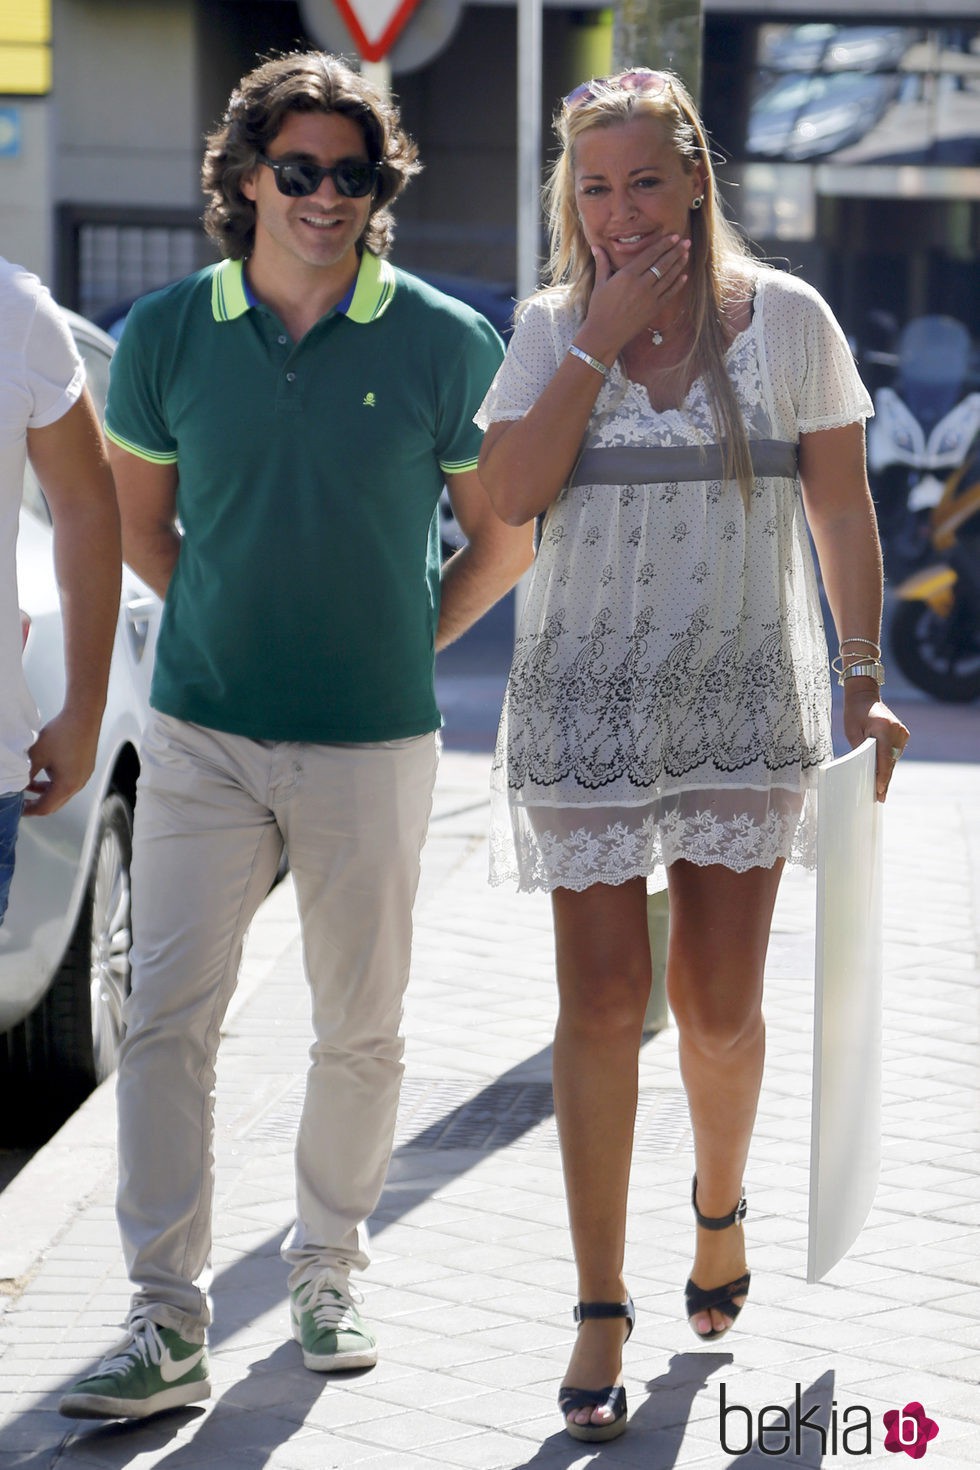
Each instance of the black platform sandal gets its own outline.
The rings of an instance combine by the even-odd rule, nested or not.
[[[715,1340],[725,1335],[739,1314],[742,1304],[736,1304],[733,1298],[747,1295],[750,1285],[751,1273],[747,1271],[744,1275],[728,1284],[705,1290],[697,1286],[692,1277],[688,1279],[685,1290],[685,1304],[689,1321],[694,1315],[707,1311],[718,1310],[731,1319],[729,1326],[702,1333],[691,1327],[697,1337],[703,1341]],[[733,1212],[721,1217],[707,1217],[700,1212],[696,1203],[697,1179],[695,1174],[692,1185],[692,1206],[698,1225],[710,1231],[721,1231],[742,1223],[747,1212],[747,1203],[743,1193]]]
[[[565,1429],[571,1437],[579,1441],[598,1442],[614,1439],[624,1433],[627,1426],[627,1403],[625,1387],[621,1384],[608,1386],[597,1390],[581,1389],[568,1386],[559,1389],[557,1406],[565,1419]],[[625,1318],[628,1325],[624,1343],[630,1338],[635,1322],[635,1309],[632,1299],[628,1297],[626,1303],[600,1302],[579,1302],[572,1311],[577,1324],[588,1318]],[[569,1423],[567,1415],[580,1408],[607,1408],[613,1417],[603,1424],[587,1424]]]

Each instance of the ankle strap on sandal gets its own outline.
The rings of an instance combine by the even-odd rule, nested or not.
[[[628,1337],[632,1331],[636,1316],[634,1304],[630,1296],[623,1303],[599,1301],[579,1301],[573,1309],[574,1320],[578,1323],[590,1318],[625,1318],[629,1325]]]
[[[747,1212],[747,1201],[743,1192],[736,1206],[729,1214],[719,1217],[709,1217],[702,1214],[698,1208],[696,1199],[697,1191],[697,1176],[695,1175],[692,1182],[692,1190],[691,1201],[697,1224],[705,1229],[719,1232],[743,1221]]]

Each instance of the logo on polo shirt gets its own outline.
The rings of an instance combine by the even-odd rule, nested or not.
[[[362,401],[362,406],[366,406],[373,407],[377,406],[377,402],[375,394],[373,391],[368,391],[365,395]]]

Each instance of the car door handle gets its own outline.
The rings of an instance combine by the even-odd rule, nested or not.
[[[127,600],[124,606],[126,624],[130,647],[134,659],[138,664],[142,659],[144,654],[149,631],[151,617],[155,604],[155,598],[139,596]]]

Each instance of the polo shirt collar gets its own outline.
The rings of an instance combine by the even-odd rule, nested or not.
[[[357,276],[351,291],[333,310],[359,324],[366,324],[381,316],[390,304],[396,289],[396,275],[389,262],[365,250],[362,255]],[[216,266],[212,278],[211,306],[214,320],[220,322],[236,320],[257,303],[248,286],[244,270],[244,261],[225,259]]]

